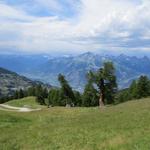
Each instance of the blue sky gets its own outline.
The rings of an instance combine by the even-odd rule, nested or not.
[[[16,53],[17,50],[19,52],[30,53],[82,53],[87,51],[91,51],[105,53],[103,52],[122,53],[135,53],[139,52],[148,53],[150,52],[150,18],[149,20],[150,12],[150,0],[104,0],[106,1],[98,0],[0,0],[0,52],[7,52],[7,51]]]

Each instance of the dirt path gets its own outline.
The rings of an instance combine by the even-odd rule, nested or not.
[[[8,105],[0,104],[0,110],[10,111],[23,112],[27,112],[38,111],[42,109],[40,108],[36,109],[32,109],[24,107],[16,107]]]

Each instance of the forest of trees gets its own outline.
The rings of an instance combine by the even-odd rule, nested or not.
[[[147,76],[142,76],[136,81],[135,79],[132,83],[129,88],[122,90],[118,91],[117,88],[117,84],[116,79],[115,70],[114,66],[112,62],[105,62],[102,68],[101,68],[97,71],[89,71],[87,74],[87,83],[85,86],[83,93],[81,93],[78,91],[73,90],[66,79],[64,75],[60,74],[58,76],[58,80],[60,84],[60,88],[49,88],[51,89],[46,88],[41,85],[40,84],[29,88],[27,90],[23,90],[21,89],[15,92],[13,96],[0,99],[0,103],[1,103],[14,99],[18,99],[29,96],[34,96],[36,97],[36,101],[41,105],[47,105],[48,107],[53,106],[61,106],[72,107],[76,106],[80,107],[81,106],[85,107],[98,106],[103,106],[109,104],[116,104],[130,100],[134,99],[138,99],[150,96],[150,81]]]
[[[133,80],[129,88],[122,90],[117,93],[115,101],[117,102],[115,103],[119,103],[135,99],[139,99],[149,97],[150,95],[150,81],[148,77],[143,75],[139,77],[138,80]]]

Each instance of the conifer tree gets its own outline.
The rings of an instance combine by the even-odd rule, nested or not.
[[[49,89],[45,88],[43,90],[43,96],[44,98],[48,98],[48,90]]]
[[[48,98],[48,104],[54,106],[60,106],[61,105],[60,98],[60,91],[57,89],[52,89],[49,91]]]
[[[75,102],[75,97],[73,91],[68,82],[63,75],[59,74],[58,77],[58,79],[60,83],[61,87],[61,91],[63,94],[66,101],[66,105],[70,104],[68,105],[70,105]]]
[[[114,96],[117,90],[117,86],[115,73],[115,69],[112,62],[105,62],[103,67],[101,68],[96,72],[94,72],[90,71],[88,75],[89,79],[93,81],[97,86],[98,87],[100,92],[99,91],[100,96],[99,101],[99,106],[103,106],[105,103],[110,104],[112,104],[114,101]]]
[[[45,100],[43,94],[43,89],[41,85],[40,84],[36,86],[36,101],[42,105],[45,105]]]
[[[14,97],[12,98],[17,99],[19,98],[19,92],[16,90],[14,94]]]
[[[36,95],[35,92],[35,87],[33,86],[34,87],[29,87],[27,91],[28,96],[35,96]]]
[[[104,74],[105,90],[105,99],[107,104],[111,104],[114,103],[115,95],[115,94],[117,91],[117,86],[116,79],[115,70],[114,66],[112,62],[105,62],[104,65]]]
[[[131,94],[131,99],[137,98],[138,94],[137,87],[137,81],[135,80],[133,80],[130,86],[129,90],[130,96]]]
[[[91,106],[97,106],[98,104],[98,93],[96,89],[94,87],[91,81],[89,80],[86,86],[85,87],[84,92],[82,96],[82,106],[90,107]]]
[[[80,92],[76,91],[74,91],[75,99],[75,105],[77,106],[81,106],[82,104],[82,94],[81,96]]]
[[[24,92],[21,88],[18,93],[18,98],[23,98],[24,96]]]
[[[150,95],[150,82],[147,76],[140,76],[140,77],[137,84],[137,98],[141,98],[146,97]]]

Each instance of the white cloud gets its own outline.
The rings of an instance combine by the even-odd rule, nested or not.
[[[150,22],[149,18],[150,14],[150,2],[147,0],[125,0],[107,0],[103,1],[97,0],[81,0],[77,15],[73,17],[63,19],[59,16],[55,16],[43,17],[33,16],[29,14],[24,10],[17,9],[16,7],[11,6],[4,3],[0,3],[0,47],[3,48],[12,47],[23,51],[34,52],[52,52],[56,50],[68,51],[71,50],[78,51],[104,49],[121,49],[125,48],[132,49],[136,48],[145,49],[149,49],[150,45],[149,38],[150,40]],[[59,1],[51,0],[36,0],[41,6],[48,7],[51,11],[56,10],[62,12],[64,7]],[[73,5],[73,1],[70,1],[69,5]]]

